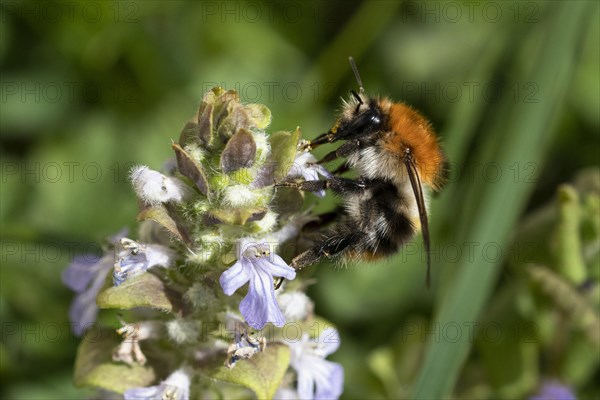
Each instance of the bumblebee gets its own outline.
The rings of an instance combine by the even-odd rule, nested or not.
[[[446,159],[431,124],[426,118],[406,104],[395,102],[387,98],[369,97],[365,95],[363,85],[354,61],[351,56],[349,60],[359,87],[359,92],[352,90],[348,101],[344,101],[341,116],[329,131],[303,144],[304,150],[309,151],[321,145],[343,141],[339,147],[325,155],[317,164],[327,163],[342,157],[346,161],[325,180],[294,182],[283,182],[278,185],[295,187],[303,191],[315,192],[328,189],[343,198],[343,208],[340,212],[330,213],[322,218],[322,222],[334,222],[333,226],[307,250],[295,257],[290,264],[296,271],[315,263],[323,258],[364,261],[376,260],[396,253],[420,231],[422,233],[427,259],[427,287],[430,282],[430,243],[427,211],[428,201],[423,188],[440,191],[445,181]],[[354,179],[344,178],[339,175],[352,168],[358,176]]]

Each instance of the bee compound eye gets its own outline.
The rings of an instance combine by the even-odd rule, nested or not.
[[[380,116],[374,115],[372,116],[371,117],[371,122],[375,124],[379,124],[381,121],[379,117]]]

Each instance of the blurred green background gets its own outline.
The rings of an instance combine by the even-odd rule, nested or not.
[[[409,103],[429,117],[440,136],[450,159],[450,180],[443,194],[432,199],[433,288],[424,289],[424,258],[420,238],[388,262],[338,270],[324,264],[305,273],[319,278],[310,290],[318,312],[339,327],[343,345],[332,358],[346,367],[345,398],[523,398],[532,395],[546,378],[557,379],[573,388],[581,398],[599,396],[598,286],[599,268],[598,210],[600,135],[600,10],[596,1],[507,2],[293,1],[289,2],[203,1],[36,2],[2,1],[0,30],[1,96],[1,296],[2,343],[0,348],[1,398],[80,398],[90,392],[72,387],[71,374],[78,339],[69,334],[67,313],[72,294],[61,284],[60,273],[75,253],[100,250],[94,243],[126,226],[135,228],[136,198],[127,181],[128,169],[136,162],[158,169],[171,154],[170,143],[195,111],[203,92],[216,85],[238,90],[244,101],[265,103],[273,112],[271,131],[301,127],[305,138],[312,138],[331,127],[342,96],[357,87],[346,58],[354,55],[368,93],[385,95]],[[317,210],[331,208],[336,199],[315,200]]]

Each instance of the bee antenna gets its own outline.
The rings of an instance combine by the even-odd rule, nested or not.
[[[361,79],[356,65],[354,59],[350,55],[349,60],[349,62],[353,71],[356,80],[359,86],[359,93],[362,94],[364,93],[364,89],[363,84]]]
[[[362,99],[359,95],[355,90],[351,90],[350,92],[360,105],[364,104]]]

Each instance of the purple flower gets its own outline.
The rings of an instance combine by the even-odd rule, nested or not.
[[[81,336],[84,332],[86,328],[95,322],[98,312],[98,307],[96,304],[96,298],[99,292],[103,287],[107,276],[114,264],[114,260],[112,254],[106,254],[99,258],[95,258],[89,255],[85,256],[76,257],[73,261],[62,273],[62,280],[65,285],[74,291],[76,295],[70,308],[69,315],[71,321],[73,325],[73,331],[76,336]],[[112,246],[127,234],[127,229],[125,228],[107,239]]]
[[[227,348],[227,358],[224,365],[232,369],[240,359],[249,359],[255,354],[263,351],[266,347],[266,341],[265,337],[258,338],[243,332],[241,335],[236,335],[236,341]]]
[[[220,280],[221,287],[226,295],[230,296],[248,281],[249,283],[248,295],[241,301],[239,308],[248,325],[256,329],[262,329],[269,321],[280,328],[285,323],[285,319],[278,305],[275,297],[273,276],[283,277],[289,280],[294,279],[296,274],[294,269],[288,266],[282,258],[275,254],[271,254],[269,245],[264,241],[259,243],[246,240],[241,240],[238,261],[221,275]]]
[[[323,330],[318,338],[314,339],[310,339],[308,335],[304,334],[300,341],[293,342],[289,341],[287,343],[291,351],[291,360],[290,364],[297,374],[297,389],[299,398],[304,399],[337,399],[341,394],[343,390],[344,373],[343,368],[340,364],[325,360],[328,355],[336,351],[339,346],[340,340],[339,335],[336,329],[330,327]]]
[[[189,400],[190,378],[187,372],[182,368],[181,368],[174,372],[164,381],[160,385],[142,388],[132,388],[124,392],[124,400],[150,400],[161,399],[184,400]]]
[[[95,322],[98,312],[98,307],[96,304],[96,298],[99,292],[103,287],[107,276],[112,267],[114,262],[112,256],[109,254],[98,259],[88,255],[86,256],[76,257],[73,261],[62,273],[62,280],[65,285],[74,291],[76,295],[71,305],[69,313],[69,317],[73,325],[73,331],[75,335],[80,336],[84,333],[85,329]]]
[[[319,180],[319,175],[328,178],[332,175],[321,165],[316,163],[317,159],[309,152],[298,152],[293,165],[287,175],[288,178],[302,177],[304,180],[309,181]],[[318,197],[325,197],[325,192],[323,189],[315,193]]]
[[[576,397],[572,390],[567,386],[556,380],[546,380],[542,385],[537,393],[528,400],[576,400]]]
[[[170,267],[174,256],[173,252],[168,248],[164,246],[156,244],[142,244],[127,238],[122,238],[120,242],[119,258],[114,264],[113,280],[115,286],[119,286],[127,279],[140,274],[152,267],[158,265],[166,267]]]

